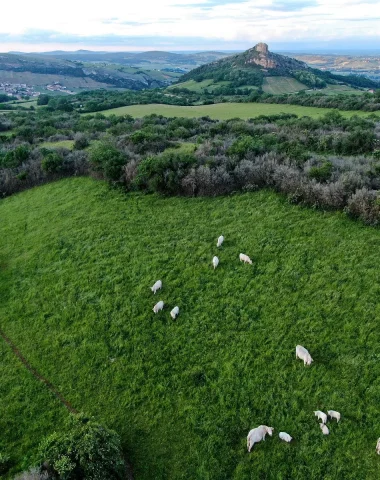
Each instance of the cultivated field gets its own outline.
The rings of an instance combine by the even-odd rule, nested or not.
[[[263,91],[275,95],[285,93],[292,93],[307,89],[309,88],[295,79],[290,77],[278,77],[268,77],[264,78],[263,87]]]
[[[105,88],[109,88],[108,84],[97,82],[89,78],[85,78],[54,74],[46,74],[27,72],[20,72],[0,70],[0,82],[8,83],[23,83],[36,86],[44,86],[55,82],[59,82],[69,88],[84,88],[88,89]],[[45,93],[51,94],[51,92],[45,91]]]
[[[319,117],[331,110],[322,108],[272,104],[248,103],[222,103],[218,104],[194,106],[178,106],[158,104],[140,105],[135,105],[123,107],[102,111],[101,113],[105,115],[130,115],[134,117],[142,117],[153,113],[169,117],[195,117],[210,116],[211,118],[223,120],[238,117],[238,118],[247,119],[262,115],[270,115],[282,113],[292,113],[301,116]],[[342,115],[347,116],[359,115],[360,116],[368,116],[370,112],[358,111],[341,111]]]
[[[185,88],[192,91],[199,93],[203,92],[206,89],[211,92],[216,88],[223,86],[228,85],[232,82],[226,81],[214,82],[214,79],[207,79],[200,82],[194,81],[196,80],[191,80],[173,85],[167,88],[168,92],[169,91],[174,88]]]
[[[73,178],[27,191],[0,202],[0,325],[34,367],[54,384],[73,406],[120,432],[137,480],[233,480],[284,479],[376,480],[380,474],[380,459],[374,450],[380,433],[378,406],[380,392],[379,270],[380,232],[346,219],[343,214],[318,212],[293,206],[275,194],[263,191],[219,198],[162,198],[154,195],[122,194],[93,179]],[[1,449],[11,454],[18,468],[29,466],[41,437],[60,428],[67,410],[16,360],[6,345],[0,341],[0,407]],[[255,446],[251,454],[247,453],[246,438],[248,430],[261,424],[275,427],[274,436]],[[322,435],[313,410],[340,410],[342,422],[329,424],[330,436]],[[308,348],[315,362],[309,368],[294,357],[297,343]],[[279,441],[278,432],[288,431],[295,439],[290,445]],[[240,251],[251,256],[254,265],[241,265],[238,258]],[[154,316],[152,307],[161,298],[166,304],[165,310]],[[149,288],[159,278],[164,288],[154,296]],[[181,312],[175,322],[170,318],[169,310],[178,304]],[[223,233],[226,243],[217,251],[216,238]],[[215,272],[210,261],[216,253],[221,261]]]

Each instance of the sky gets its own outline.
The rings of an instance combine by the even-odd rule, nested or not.
[[[0,52],[17,51],[32,52],[58,50],[133,51],[160,50],[172,51],[225,50],[245,50],[260,42],[267,42],[272,51],[376,51],[380,52],[380,0],[132,0],[63,0],[59,1],[35,0],[3,0],[0,9]]]

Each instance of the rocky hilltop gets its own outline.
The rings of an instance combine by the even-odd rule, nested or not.
[[[267,77],[284,77],[296,82],[298,90],[311,88],[322,89],[329,84],[343,84],[356,87],[376,88],[377,83],[354,75],[347,76],[335,75],[328,71],[322,71],[315,68],[311,68],[305,63],[297,59],[271,52],[266,43],[259,43],[252,48],[242,53],[218,60],[199,67],[182,76],[178,81],[182,83],[191,80],[199,82],[206,80],[213,80],[213,85],[218,84],[226,88],[227,82],[229,88],[238,88],[242,87],[259,88],[268,83]]]

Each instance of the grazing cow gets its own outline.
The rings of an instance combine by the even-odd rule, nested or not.
[[[304,361],[304,365],[312,365],[310,364],[314,361],[313,360],[310,354],[307,349],[300,345],[297,345],[296,348],[296,358],[298,358]]]
[[[179,313],[179,308],[180,307],[176,306],[171,310],[170,314],[173,319],[177,318],[176,317]]]
[[[325,424],[327,421],[327,416],[324,412],[320,411],[314,411],[315,416],[319,419],[322,420],[322,424]]]
[[[224,235],[223,237],[222,235],[218,237],[217,243],[217,247],[220,247],[222,244],[224,240]]]
[[[248,452],[250,452],[256,442],[257,443],[261,441],[261,440],[265,440],[265,435],[268,433],[271,437],[273,432],[274,428],[263,425],[260,425],[260,426],[249,431],[247,438],[247,444]]]
[[[239,256],[240,261],[244,261],[242,262],[252,264],[252,260],[246,255],[242,253],[240,253]]]
[[[158,313],[159,311],[163,309],[164,305],[164,302],[163,301],[159,301],[153,308],[154,313]]]
[[[379,454],[380,456],[380,437],[377,442],[376,449],[377,454]]]
[[[329,430],[327,426],[325,424],[321,423],[320,426],[321,429],[323,434],[325,435],[329,435]]]
[[[280,432],[279,434],[279,438],[284,441],[289,443],[290,441],[291,443],[292,438],[288,433],[284,432]]]
[[[212,260],[212,263],[214,267],[214,269],[218,266],[219,262],[219,260],[217,256],[214,256]]]
[[[337,422],[338,423],[341,417],[340,413],[336,411],[330,410],[326,413],[332,418],[336,418]]]
[[[155,294],[157,290],[162,288],[162,281],[160,280],[156,281],[155,283],[151,288],[152,292]]]

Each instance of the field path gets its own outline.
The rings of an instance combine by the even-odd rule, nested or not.
[[[62,395],[54,386],[54,385],[37,371],[27,360],[22,354],[17,347],[4,332],[1,328],[0,330],[0,335],[8,345],[9,345],[13,352],[36,379],[43,383],[59,400],[70,412],[75,414],[79,413]]]

